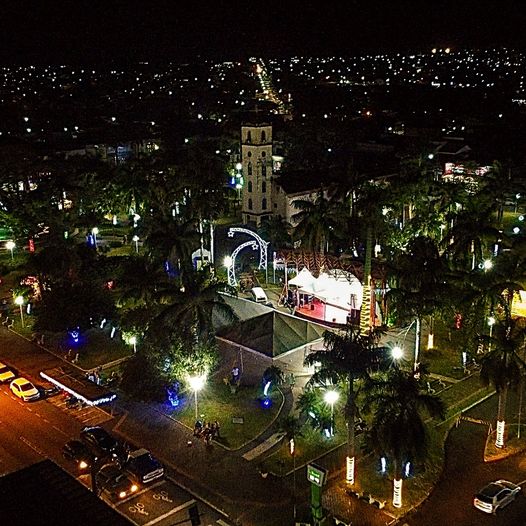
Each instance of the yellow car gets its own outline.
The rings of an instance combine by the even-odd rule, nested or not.
[[[5,383],[16,378],[16,376],[12,370],[5,364],[1,362],[0,363],[0,383]]]
[[[11,382],[10,387],[13,394],[19,398],[25,401],[31,401],[40,398],[40,393],[36,388],[30,381],[25,378],[20,377],[16,379]]]

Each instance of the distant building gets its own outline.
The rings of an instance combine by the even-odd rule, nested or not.
[[[244,224],[254,224],[258,227],[265,218],[274,216],[283,218],[287,222],[294,226],[293,215],[299,211],[292,204],[296,200],[314,200],[319,190],[319,180],[313,181],[312,177],[300,172],[281,174],[282,156],[273,155],[273,131],[272,124],[265,122],[257,122],[256,116],[253,123],[244,123],[241,127],[241,160],[244,183],[242,191],[242,220]]]
[[[271,199],[273,178],[272,155],[272,124],[262,122],[254,124],[242,124],[241,129],[241,159],[244,184],[242,195],[242,217],[243,223],[254,223],[259,226],[263,219],[272,215]]]

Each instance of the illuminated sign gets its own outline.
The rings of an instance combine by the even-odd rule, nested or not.
[[[326,480],[328,471],[324,468],[315,464],[309,464],[307,467],[307,478],[309,482],[319,487],[323,486]]]

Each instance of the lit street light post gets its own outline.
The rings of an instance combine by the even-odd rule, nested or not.
[[[22,327],[25,327],[24,323],[23,308],[24,300],[23,296],[17,296],[15,299],[15,304],[19,305],[20,311],[21,323]]]
[[[493,316],[489,316],[487,322],[488,324],[490,329],[489,330],[489,335],[488,352],[492,351],[491,350],[491,342],[493,330],[493,327],[496,321],[495,317]]]
[[[331,436],[335,435],[334,434],[334,404],[336,403],[339,398],[339,394],[338,392],[333,390],[330,390],[325,393],[324,398],[325,402],[329,404],[331,408]]]
[[[392,348],[391,353],[391,355],[393,359],[397,365],[397,367],[399,362],[403,357],[403,350],[401,346],[397,345],[396,345]]]
[[[139,252],[138,247],[139,236],[135,235],[134,235],[132,239],[135,243],[136,253],[138,253]]]
[[[136,353],[137,336],[131,336],[129,339],[129,343],[133,345],[134,353]]]
[[[198,391],[204,387],[205,379],[205,375],[200,375],[202,376],[197,376],[189,377],[188,380],[191,387],[194,392],[195,414],[195,420],[198,421]]]
[[[97,247],[97,236],[99,232],[99,229],[97,227],[93,227],[95,228],[92,228],[92,233],[94,241],[94,245],[96,249]]]
[[[14,258],[13,251],[16,245],[14,241],[11,240],[6,242],[5,246],[11,253],[11,259],[13,260]]]

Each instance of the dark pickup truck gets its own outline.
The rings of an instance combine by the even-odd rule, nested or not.
[[[156,459],[151,454],[148,450],[142,448],[129,453],[128,458],[124,466],[124,469],[129,476],[138,483],[146,484],[163,477],[164,475],[164,469],[161,463]]]

